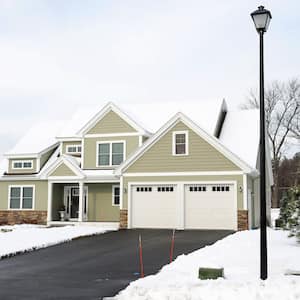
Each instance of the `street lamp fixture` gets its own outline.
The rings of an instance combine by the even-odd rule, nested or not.
[[[265,116],[264,93],[264,63],[263,34],[267,31],[270,21],[272,17],[270,11],[266,10],[263,6],[259,6],[258,10],[254,11],[251,15],[257,31],[259,35],[260,45],[260,278],[263,280],[267,279],[268,275],[267,252],[267,228],[266,205],[266,168],[265,163],[266,159],[265,144]]]

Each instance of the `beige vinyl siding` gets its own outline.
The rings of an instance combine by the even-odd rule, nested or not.
[[[57,167],[49,176],[49,177],[52,176],[77,176],[70,168],[63,163]]]
[[[128,183],[131,182],[171,182],[175,184],[182,181],[186,182],[199,181],[199,182],[204,181],[208,182],[209,181],[235,181],[237,184],[237,209],[243,209],[243,193],[240,189],[240,187],[243,187],[243,175],[211,175],[209,176],[158,176],[136,177],[123,177],[123,191],[126,187],[127,193],[123,193],[123,201],[124,209],[127,209],[128,205],[128,190],[129,190]]]
[[[62,142],[62,154],[66,154],[67,152],[67,146],[74,145],[81,145],[81,141],[68,141],[66,142]]]
[[[52,155],[56,149],[57,148],[53,149],[47,152],[41,156],[40,161],[40,167],[41,169]]]
[[[36,158],[32,158],[28,157],[28,158],[13,159],[9,159],[8,171],[9,175],[10,173],[15,174],[24,174],[29,173],[27,174],[36,173]],[[13,170],[12,165],[14,161],[28,161],[26,160],[34,162],[32,164],[32,168],[30,169],[14,169]]]
[[[0,184],[0,210],[6,210],[10,207],[8,207],[9,199],[8,200],[9,186],[12,185],[34,185],[35,187],[35,191],[34,210],[44,211],[47,210],[48,194],[48,185],[47,181],[1,181]]]
[[[97,221],[110,222],[119,221],[119,206],[112,206],[112,184],[100,184],[87,184],[88,188],[88,221]]]
[[[83,169],[103,169],[103,167],[97,167],[97,160],[96,162],[97,156],[97,142],[108,141],[126,141],[126,152],[125,159],[134,151],[136,150],[139,144],[139,136],[121,136],[117,137],[113,137],[93,138],[85,138],[84,141],[84,150]]]
[[[174,172],[182,171],[180,172],[189,171],[237,171],[241,169],[237,166],[202,138],[183,123],[179,122],[162,137],[126,170],[126,173],[134,172]],[[189,153],[188,155],[180,156],[172,156],[172,133],[175,131],[188,131]]]
[[[136,130],[131,126],[117,114],[115,112],[111,111],[110,111],[92,128],[86,133],[89,134],[102,134],[113,133],[136,132]]]

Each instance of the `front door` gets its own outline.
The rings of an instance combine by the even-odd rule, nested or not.
[[[79,205],[79,188],[73,188],[72,186],[71,190],[71,194],[70,209],[70,219],[78,219]]]
[[[75,186],[67,186],[66,185],[64,195],[65,193],[64,200],[65,206],[66,208],[67,218],[72,221],[78,220],[79,214],[79,188]],[[84,187],[83,208],[83,219],[86,220],[87,218],[87,187]]]

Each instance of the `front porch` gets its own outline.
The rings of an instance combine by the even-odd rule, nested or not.
[[[71,225],[80,224],[97,224],[107,226],[114,225],[118,227],[120,218],[120,211],[119,206],[114,203],[117,197],[116,192],[120,192],[118,183],[113,182],[97,183],[86,183],[82,181],[72,182],[53,182],[49,181],[48,186],[48,199],[47,224],[51,226]]]

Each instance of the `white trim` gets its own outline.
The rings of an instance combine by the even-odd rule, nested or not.
[[[112,167],[116,167],[120,165],[113,165],[112,162],[112,144],[119,143],[123,143],[123,161],[127,160],[126,159],[126,140],[118,140],[114,141],[97,141],[96,144],[96,167],[99,168]],[[110,144],[109,151],[109,165],[99,165],[98,156],[99,158],[99,145],[101,144]]]
[[[184,202],[179,205],[185,207],[184,185],[195,184],[229,184],[234,186],[234,210],[236,211],[235,218],[235,222],[236,226],[235,226],[234,230],[238,230],[238,220],[237,216],[238,212],[237,193],[237,181],[226,181],[228,180],[223,181],[217,180],[219,181],[152,181],[128,182],[128,200],[127,198],[128,206],[127,204],[128,210],[128,220],[127,218],[128,225],[128,229],[132,229],[132,186],[139,185],[177,185],[177,192],[179,196],[179,200]],[[185,211],[184,209],[180,210],[179,208],[177,217],[179,222],[176,229],[185,229],[185,218],[184,220]],[[179,187],[181,184],[181,188]],[[182,199],[180,199],[181,195]]]
[[[81,180],[79,183],[79,200],[78,217],[78,221],[81,222],[83,221],[83,204],[84,196],[83,198],[84,188],[84,184]]]
[[[21,174],[23,175],[16,176],[16,174],[13,175],[15,176],[9,175],[2,176],[0,177],[1,181],[27,181],[38,180],[42,180],[37,176],[39,175],[27,175]]]
[[[32,170],[33,168],[33,160],[31,159],[27,159],[29,160],[12,160],[11,163],[11,169],[14,170]],[[18,168],[20,167],[14,167],[15,162],[16,163],[21,163],[22,165],[22,167]],[[25,162],[26,163],[31,163],[31,167],[24,167]]]
[[[85,141],[83,138],[81,143],[82,145],[81,161],[81,169],[84,169],[84,160],[85,150],[84,152],[85,146]]]
[[[131,118],[117,107],[114,103],[111,102],[107,103],[103,108],[103,109],[96,114],[76,133],[80,135],[84,136],[90,129],[94,127],[96,123],[100,121],[105,115],[111,111],[115,113],[122,119],[126,122],[138,132],[148,134],[148,132],[143,128],[139,125]]]
[[[121,201],[120,197],[121,193],[121,189],[120,185],[112,185],[112,206],[115,206],[120,207]],[[114,199],[115,201],[114,197],[115,199],[115,188],[119,188],[119,204],[115,204]]]
[[[128,177],[145,177],[158,176],[156,177],[163,176],[209,176],[228,175],[241,175],[244,173],[241,171],[193,171],[191,172],[147,172],[129,173],[125,173],[121,176]]]
[[[247,201],[248,195],[248,191],[247,176],[246,174],[243,174],[243,209],[246,210],[248,209],[247,205],[248,205]]]
[[[52,199],[53,189],[53,185],[52,183],[48,181],[48,195],[47,212],[47,222],[51,222],[52,220]]]
[[[207,133],[186,116],[182,113],[178,113],[172,118],[151,137],[138,149],[125,161],[116,169],[117,174],[121,174],[123,172],[139,158],[158,140],[168,131],[172,129],[178,122],[182,122],[196,133],[235,164],[240,168],[246,173],[251,173],[254,169],[252,168],[224,146],[220,142],[217,138],[214,137]]]
[[[115,133],[99,134],[87,134],[83,137],[86,138],[99,138],[116,137],[120,137],[137,136],[142,136],[141,132],[126,132],[122,133]]]
[[[36,172],[38,173],[40,171],[40,167],[41,159],[40,157],[36,159]]]
[[[183,130],[185,131],[173,131],[172,134],[172,155],[175,156],[188,156],[189,154],[189,134],[188,130]],[[185,153],[183,154],[176,154],[176,135],[179,134],[184,134],[185,136]]]
[[[77,155],[82,153],[82,145],[80,144],[73,144],[69,145],[66,145],[66,153],[68,154],[75,155],[73,154]],[[72,147],[77,149],[76,150],[75,152],[70,152],[69,149],[70,148]],[[80,146],[80,151],[78,151],[78,149]]]
[[[70,142],[75,142],[80,141],[78,142],[82,141],[82,138],[80,137],[62,137],[59,136],[55,138],[60,142],[68,142],[72,141]]]
[[[8,210],[18,210],[31,211],[35,209],[35,185],[9,185],[8,188]],[[20,207],[18,208],[10,208],[11,188],[20,188]],[[23,193],[23,188],[32,188],[32,208],[24,208],[22,207]]]
[[[141,147],[143,143],[143,135],[139,135],[139,137],[138,146]]]
[[[120,209],[121,209],[125,208],[122,206],[124,205],[123,202],[123,195],[124,191],[123,182],[123,176],[121,176],[120,179]]]

